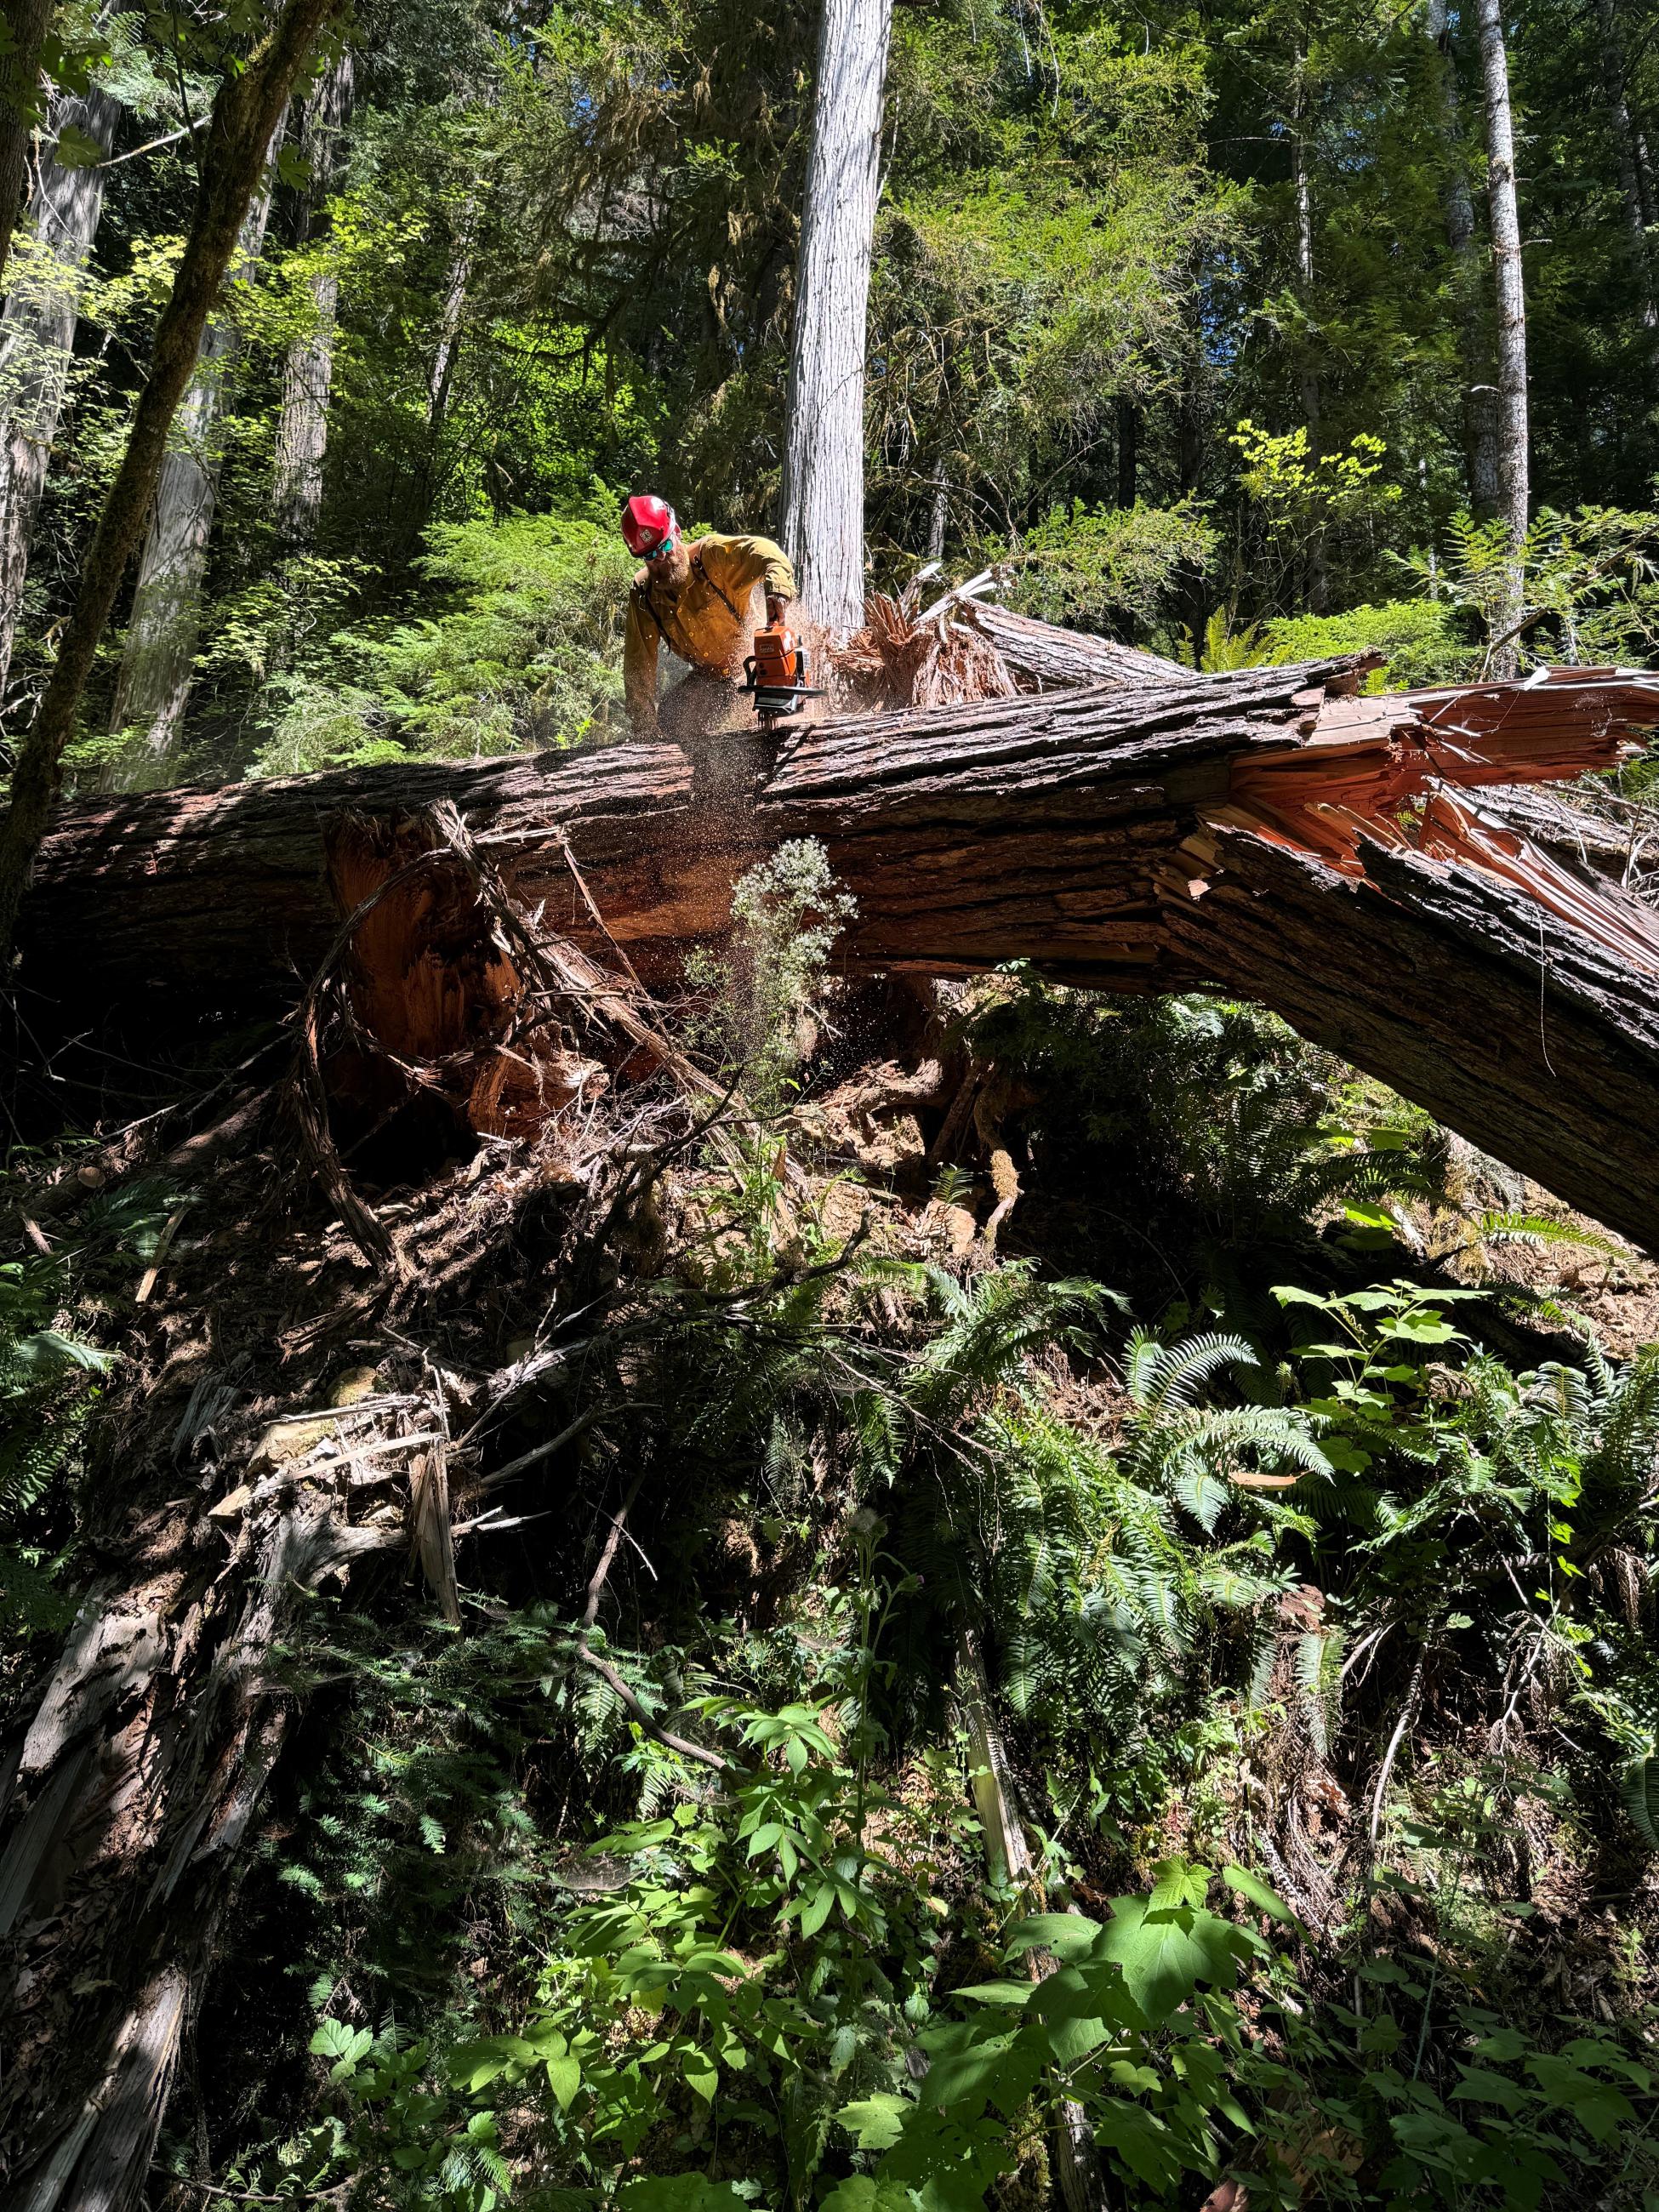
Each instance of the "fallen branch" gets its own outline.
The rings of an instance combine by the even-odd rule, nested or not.
[[[628,1516],[645,1479],[642,1472],[636,1474],[615,1516],[589,1584],[584,1612],[574,1647],[574,1656],[605,1681],[634,1720],[652,1739],[664,1747],[722,1774],[731,1772],[731,1762],[716,1751],[678,1735],[661,1726],[642,1705],[635,1692],[612,1665],[592,1650],[589,1639],[596,1622],[602,1593],[620,1546]]]

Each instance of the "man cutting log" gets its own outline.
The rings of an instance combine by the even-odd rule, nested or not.
[[[642,561],[630,591],[624,641],[624,688],[628,715],[637,737],[688,737],[734,726],[743,701],[745,659],[755,636],[752,600],[757,584],[765,587],[766,635],[788,636],[784,620],[797,588],[791,562],[780,546],[765,536],[710,533],[688,544],[672,507],[657,496],[641,494],[628,498],[622,509],[621,526],[625,543]],[[690,673],[658,703],[658,653],[663,646],[690,665]]]

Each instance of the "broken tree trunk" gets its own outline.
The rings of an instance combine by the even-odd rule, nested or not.
[[[81,1013],[93,989],[162,1018],[162,993],[192,1006],[288,1000],[323,956],[338,921],[324,871],[348,817],[410,817],[447,796],[526,900],[545,902],[550,925],[611,958],[586,901],[647,979],[674,975],[690,943],[724,930],[734,874],[785,836],[818,836],[860,908],[844,946],[850,965],[958,975],[1026,958],[1068,982],[1136,994],[1215,985],[1259,1000],[1486,1149],[1638,1243],[1659,1249],[1659,1170],[1646,1138],[1659,1097],[1659,924],[1646,908],[1527,842],[1471,792],[1562,780],[1618,761],[1631,727],[1659,723],[1659,685],[1615,671],[1562,671],[1553,682],[1359,699],[1353,660],[1169,681],[1157,692],[1094,688],[798,729],[777,744],[752,744],[746,788],[732,738],[697,769],[675,747],[635,745],[452,767],[422,764],[75,806],[49,836],[25,922],[27,978]],[[427,988],[442,951],[415,932],[400,954],[410,993]]]
[[[447,1620],[459,1620],[455,1541],[521,1526],[487,1499],[574,1442],[602,1409],[607,1382],[574,1422],[520,1452],[503,1431],[550,1388],[588,1391],[605,1269],[575,1298],[566,1338],[539,1301],[536,1344],[495,1371],[464,1377],[430,1356],[447,1314],[487,1299],[498,1261],[521,1273],[526,1237],[568,1277],[628,1237],[648,1176],[696,1137],[721,1140],[707,1115],[685,1115],[686,1066],[628,1001],[628,988],[518,910],[453,814],[436,807],[417,860],[387,875],[339,933],[340,952],[372,938],[401,890],[419,884],[431,931],[459,951],[423,1010],[439,1020],[471,981],[504,1000],[520,974],[530,985],[495,1036],[495,1071],[530,1072],[544,1111],[526,1143],[483,1152],[462,1177],[432,1176],[390,1233],[353,1200],[343,1234],[325,1207],[276,1218],[265,1206],[311,1103],[301,1067],[284,1087],[288,1129],[271,1096],[241,1102],[171,1167],[190,1188],[191,1235],[159,1245],[135,1300],[130,1386],[118,1397],[83,1504],[88,1554],[100,1568],[58,1653],[30,1686],[15,1679],[0,1748],[1,2201],[17,2212],[127,2212],[141,2200],[182,2046],[252,1855],[245,1848],[305,1689],[316,1590],[374,1565],[418,1564]],[[719,1768],[720,1754],[665,1730],[586,1641],[591,1613],[571,1658],[601,1672],[636,1721],[672,1748]],[[651,1100],[629,1073],[625,1106],[599,1111],[611,1077],[578,1047],[592,1041],[622,1073],[643,1047],[672,1079]],[[337,858],[368,866],[371,841],[348,834]],[[280,1396],[253,1395],[276,1349]],[[204,2146],[189,2186],[216,2193]],[[317,997],[332,967],[307,995],[313,1066]],[[332,1194],[349,1199],[336,1159]]]
[[[964,618],[998,650],[1006,665],[1024,689],[1042,690],[1110,682],[1125,690],[1143,690],[1192,680],[1194,671],[1151,653],[1101,636],[1067,629],[1014,613],[989,600],[975,599],[963,608]]]

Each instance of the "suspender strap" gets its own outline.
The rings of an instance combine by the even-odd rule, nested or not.
[[[733,602],[706,569],[700,552],[694,552],[690,557],[693,572],[724,604],[734,620],[741,626],[744,619]],[[653,601],[648,586],[636,584],[632,587],[634,598],[649,615],[661,641],[672,652],[677,650],[669,640],[662,618]]]
[[[705,568],[701,551],[695,551],[692,556],[692,566],[698,577],[713,591],[726,607],[735,621],[741,624],[743,618],[737,607]]]
[[[649,616],[658,631],[659,638],[664,644],[668,644],[665,629],[650,596],[648,588],[636,584],[632,588],[633,597]]]

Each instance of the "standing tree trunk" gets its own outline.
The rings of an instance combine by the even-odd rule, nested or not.
[[[453,252],[438,339],[428,374],[428,428],[434,448],[447,416],[467,294],[471,276],[475,209],[470,204],[463,216]]]
[[[220,464],[219,422],[240,344],[231,315],[221,311],[203,333],[193,376],[178,411],[173,438],[162,464],[116,690],[111,730],[134,733],[110,772],[112,788],[132,790],[163,781],[177,750],[190,690]],[[274,181],[272,168],[285,123],[281,120],[270,144],[268,166],[240,229],[231,283],[250,282],[262,249]]]
[[[99,166],[62,167],[49,155],[41,165],[30,251],[11,267],[12,285],[0,323],[0,690],[9,671],[21,606],[33,534],[66,393],[84,274],[101,216],[106,172]],[[72,126],[109,152],[123,111],[109,94],[95,88],[84,96],[55,101],[52,121],[55,131]]]
[[[272,135],[283,117],[295,82],[323,29],[344,0],[285,0],[281,15],[240,74],[228,73],[216,98],[201,156],[200,183],[184,254],[157,331],[149,380],[140,396],[125,453],[107,495],[84,564],[80,594],[33,722],[15,757],[9,808],[0,829],[0,974],[9,964],[18,910],[60,781],[64,750],[71,737],[95,653],[160,477],[172,424],[194,368],[201,338],[235,252],[239,234],[262,177]]]
[[[30,137],[40,115],[39,79],[40,48],[53,11],[54,0],[5,0],[4,17],[8,47],[0,59],[0,280],[4,278],[12,240],[24,203]]]
[[[1311,190],[1305,129],[1307,55],[1299,50],[1296,59],[1291,144],[1296,224],[1297,281],[1304,326],[1299,337],[1298,376],[1310,463],[1317,463],[1321,436],[1321,398],[1318,375],[1310,343],[1315,270]],[[1307,550],[1309,605],[1313,613],[1324,613],[1328,599],[1328,575],[1322,544],[1317,532],[1310,534]]]
[[[1482,280],[1477,266],[1474,200],[1465,167],[1455,57],[1451,46],[1449,0],[1428,0],[1425,30],[1439,52],[1437,96],[1444,167],[1443,190],[1443,225],[1453,262],[1453,290],[1459,325],[1463,377],[1462,426],[1468,490],[1472,508],[1479,519],[1490,520],[1498,511],[1500,495],[1495,389],[1488,380],[1481,301]]]
[[[866,335],[892,0],[823,0],[788,384],[781,504],[781,539],[796,568],[805,612],[833,632],[848,634],[862,623],[864,604],[864,414]]]
[[[337,325],[339,276],[332,267],[323,267],[310,280],[313,320],[290,343],[285,362],[281,415],[276,435],[275,496],[279,532],[290,549],[309,548],[314,542],[319,520]],[[302,148],[310,169],[301,233],[304,242],[317,243],[325,235],[328,223],[327,201],[353,97],[353,64],[349,48],[322,79],[306,109]]]
[[[1486,120],[1490,220],[1496,289],[1498,373],[1498,434],[1499,514],[1505,524],[1511,553],[1506,593],[1493,620],[1491,668],[1498,675],[1514,674],[1519,658],[1515,630],[1523,615],[1524,551],[1528,521],[1529,471],[1525,287],[1516,187],[1512,112],[1501,0],[1478,0]]]
[[[399,500],[393,495],[386,517],[387,541],[392,550],[387,568],[399,574],[414,558],[438,495],[442,446],[461,344],[461,335],[472,273],[479,211],[477,200],[469,200],[462,210],[453,240],[435,348],[428,366],[425,438],[417,464],[412,496]]]
[[[1597,0],[1602,78],[1619,167],[1627,247],[1643,327],[1646,370],[1650,392],[1659,378],[1659,301],[1656,298],[1635,131],[1627,97],[1625,60],[1613,0]]]

